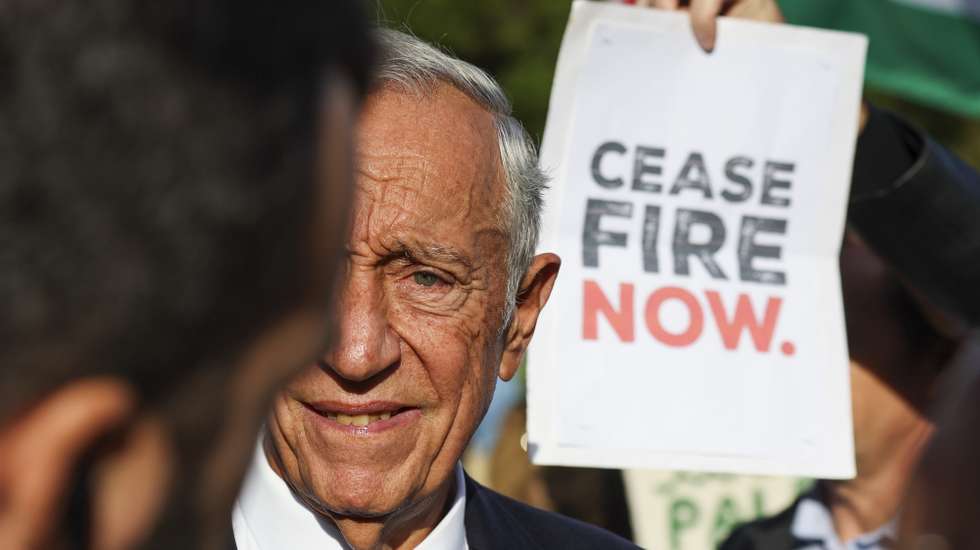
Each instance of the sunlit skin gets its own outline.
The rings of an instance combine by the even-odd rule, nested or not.
[[[854,479],[824,482],[825,492],[838,536],[845,541],[880,528],[898,514],[907,484],[923,448],[933,431],[932,421],[926,413],[931,401],[936,378],[945,362],[945,344],[926,323],[922,310],[925,306],[915,300],[893,271],[852,233],[848,233],[843,244],[840,263],[851,366],[850,371],[857,475]]]
[[[525,279],[526,298],[507,331],[501,331],[504,314],[508,241],[506,222],[500,214],[505,185],[493,117],[472,100],[446,84],[422,96],[391,89],[378,90],[366,103],[357,135],[357,176],[347,275],[338,305],[338,340],[321,364],[299,375],[276,400],[270,419],[266,450],[271,465],[310,507],[332,518],[353,548],[413,548],[439,522],[454,487],[454,467],[489,404],[496,376],[509,379],[515,372],[555,276],[559,259],[549,254],[538,256]],[[361,428],[340,424],[329,415],[386,412],[395,416]]]
[[[980,439],[977,428],[980,423],[980,371],[976,367],[980,362],[980,339],[972,338],[958,351],[956,364],[943,382],[943,400],[935,438],[931,441],[911,482],[908,496],[905,500],[900,523],[899,548],[903,550],[936,550],[971,549],[980,547],[980,535],[976,527],[980,486]]]

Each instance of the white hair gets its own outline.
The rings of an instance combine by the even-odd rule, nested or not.
[[[439,83],[446,83],[464,93],[493,115],[498,136],[499,148],[506,180],[506,198],[502,212],[509,240],[507,263],[506,303],[501,330],[505,329],[510,322],[518,297],[519,285],[533,259],[538,240],[543,192],[546,188],[548,179],[539,167],[536,149],[532,140],[522,125],[512,114],[512,107],[504,92],[495,80],[479,68],[452,56],[409,34],[383,28],[375,30],[381,47],[381,57],[375,78],[378,83],[417,93],[423,93]]]

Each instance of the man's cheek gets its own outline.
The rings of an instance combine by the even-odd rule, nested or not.
[[[500,315],[493,315],[494,309],[487,304],[484,295],[469,300],[465,307],[454,313],[450,319],[444,325],[447,336],[458,342],[459,346],[472,351],[478,360],[486,350],[487,346],[495,335]]]
[[[479,304],[474,300],[468,299],[458,307],[435,310],[421,308],[416,305],[403,303],[394,308],[391,323],[399,327],[397,330],[421,331],[437,342],[447,338],[464,342],[474,342],[479,336],[486,320]]]
[[[465,315],[461,312],[454,312],[444,315],[426,314],[400,308],[394,312],[389,321],[393,329],[407,344],[421,355],[426,356],[430,350],[436,350],[440,353],[460,353],[475,345],[481,333],[478,323],[474,323],[472,318]]]

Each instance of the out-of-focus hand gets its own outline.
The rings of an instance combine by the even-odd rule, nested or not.
[[[784,21],[782,13],[775,0],[637,0],[638,5],[671,10],[687,10],[690,14],[694,34],[701,47],[707,51],[711,51],[715,48],[717,34],[716,17],[722,14],[738,18],[775,23],[780,23]]]

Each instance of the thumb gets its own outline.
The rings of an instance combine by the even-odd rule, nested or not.
[[[723,0],[692,0],[690,6],[690,14],[693,32],[698,43],[705,51],[710,52],[713,50],[716,44],[717,30],[717,17],[720,13],[723,4]]]

